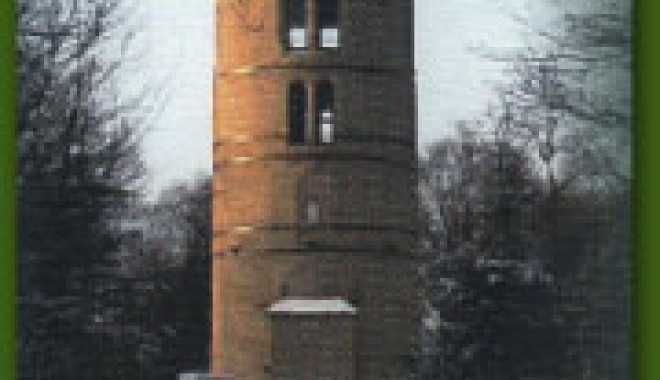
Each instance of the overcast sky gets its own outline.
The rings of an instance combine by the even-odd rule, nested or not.
[[[150,186],[153,193],[177,179],[188,179],[200,172],[211,172],[211,72],[213,52],[213,0],[146,0],[143,4],[141,21],[145,26],[141,37],[148,48],[142,74],[153,78],[166,79],[169,100],[154,122],[144,146]],[[522,1],[511,0],[416,0],[416,53],[420,147],[437,138],[451,133],[455,121],[480,114],[492,98],[492,85],[488,83],[501,77],[501,67],[470,52],[469,46],[514,47],[522,44],[520,27],[506,13]],[[518,9],[523,13],[530,10]]]

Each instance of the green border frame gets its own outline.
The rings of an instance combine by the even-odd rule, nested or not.
[[[633,362],[636,380],[660,379],[660,322],[660,279],[660,168],[653,165],[660,165],[660,147],[653,145],[660,144],[660,53],[660,0],[636,0],[635,5],[636,24],[635,29],[635,192],[635,239],[636,255],[635,267],[634,326],[633,330],[635,355]],[[16,215],[15,210],[15,147],[14,143],[15,119],[14,33],[15,21],[14,2],[10,0],[0,0],[0,379],[14,379],[16,373],[15,348],[15,256]]]
[[[15,77],[14,73],[15,65],[15,42],[14,38],[15,22],[14,0],[0,0],[0,378],[9,380],[14,379],[16,374],[15,331],[16,310],[15,305],[15,236],[16,232],[15,201],[15,146],[14,141],[15,121]]]
[[[660,2],[656,0],[636,0],[635,5],[635,81],[635,99],[634,103],[635,119],[635,188],[634,192],[635,210],[635,260],[634,327],[633,325],[635,354],[634,363],[635,379],[640,380],[660,379],[660,211],[660,179],[658,165],[660,161],[660,132],[658,128],[660,117],[660,52],[658,44],[660,33],[659,17],[660,13]]]

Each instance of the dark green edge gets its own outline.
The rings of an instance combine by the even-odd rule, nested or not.
[[[660,142],[660,42],[660,23],[656,16],[660,14],[660,3],[656,0],[637,0],[635,4],[636,9],[635,42],[635,183],[634,197],[636,214],[635,254],[634,339],[634,378],[638,380],[660,379],[660,313],[660,147],[653,147]],[[16,374],[15,347],[15,242],[16,228],[15,205],[15,146],[14,142],[15,120],[15,78],[14,3],[10,0],[1,0],[0,5],[0,379],[14,379]]]
[[[656,0],[638,0],[635,4],[636,23],[635,28],[635,129],[635,208],[636,212],[635,239],[636,256],[635,269],[634,317],[635,379],[640,380],[660,379],[660,175],[660,129],[660,50],[659,46],[660,26],[660,2]]]
[[[16,219],[15,208],[15,146],[14,142],[15,124],[15,49],[14,30],[15,23],[14,0],[0,0],[0,378],[10,380],[15,378],[16,371],[15,328],[15,291],[16,287],[15,254]]]

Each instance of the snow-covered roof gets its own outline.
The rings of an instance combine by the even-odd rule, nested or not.
[[[357,308],[352,305],[347,300],[340,298],[328,298],[320,299],[302,298],[298,299],[290,298],[286,298],[275,302],[268,308],[268,312],[274,314],[314,315],[335,314],[340,314],[357,315]]]

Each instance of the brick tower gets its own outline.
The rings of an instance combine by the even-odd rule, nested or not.
[[[415,93],[413,59],[412,0],[217,0],[217,52],[214,94],[214,136],[212,374],[243,380],[282,379],[376,380],[401,379],[411,366],[411,352],[417,336],[418,310],[412,254],[415,241],[416,200],[414,174],[416,158]]]

